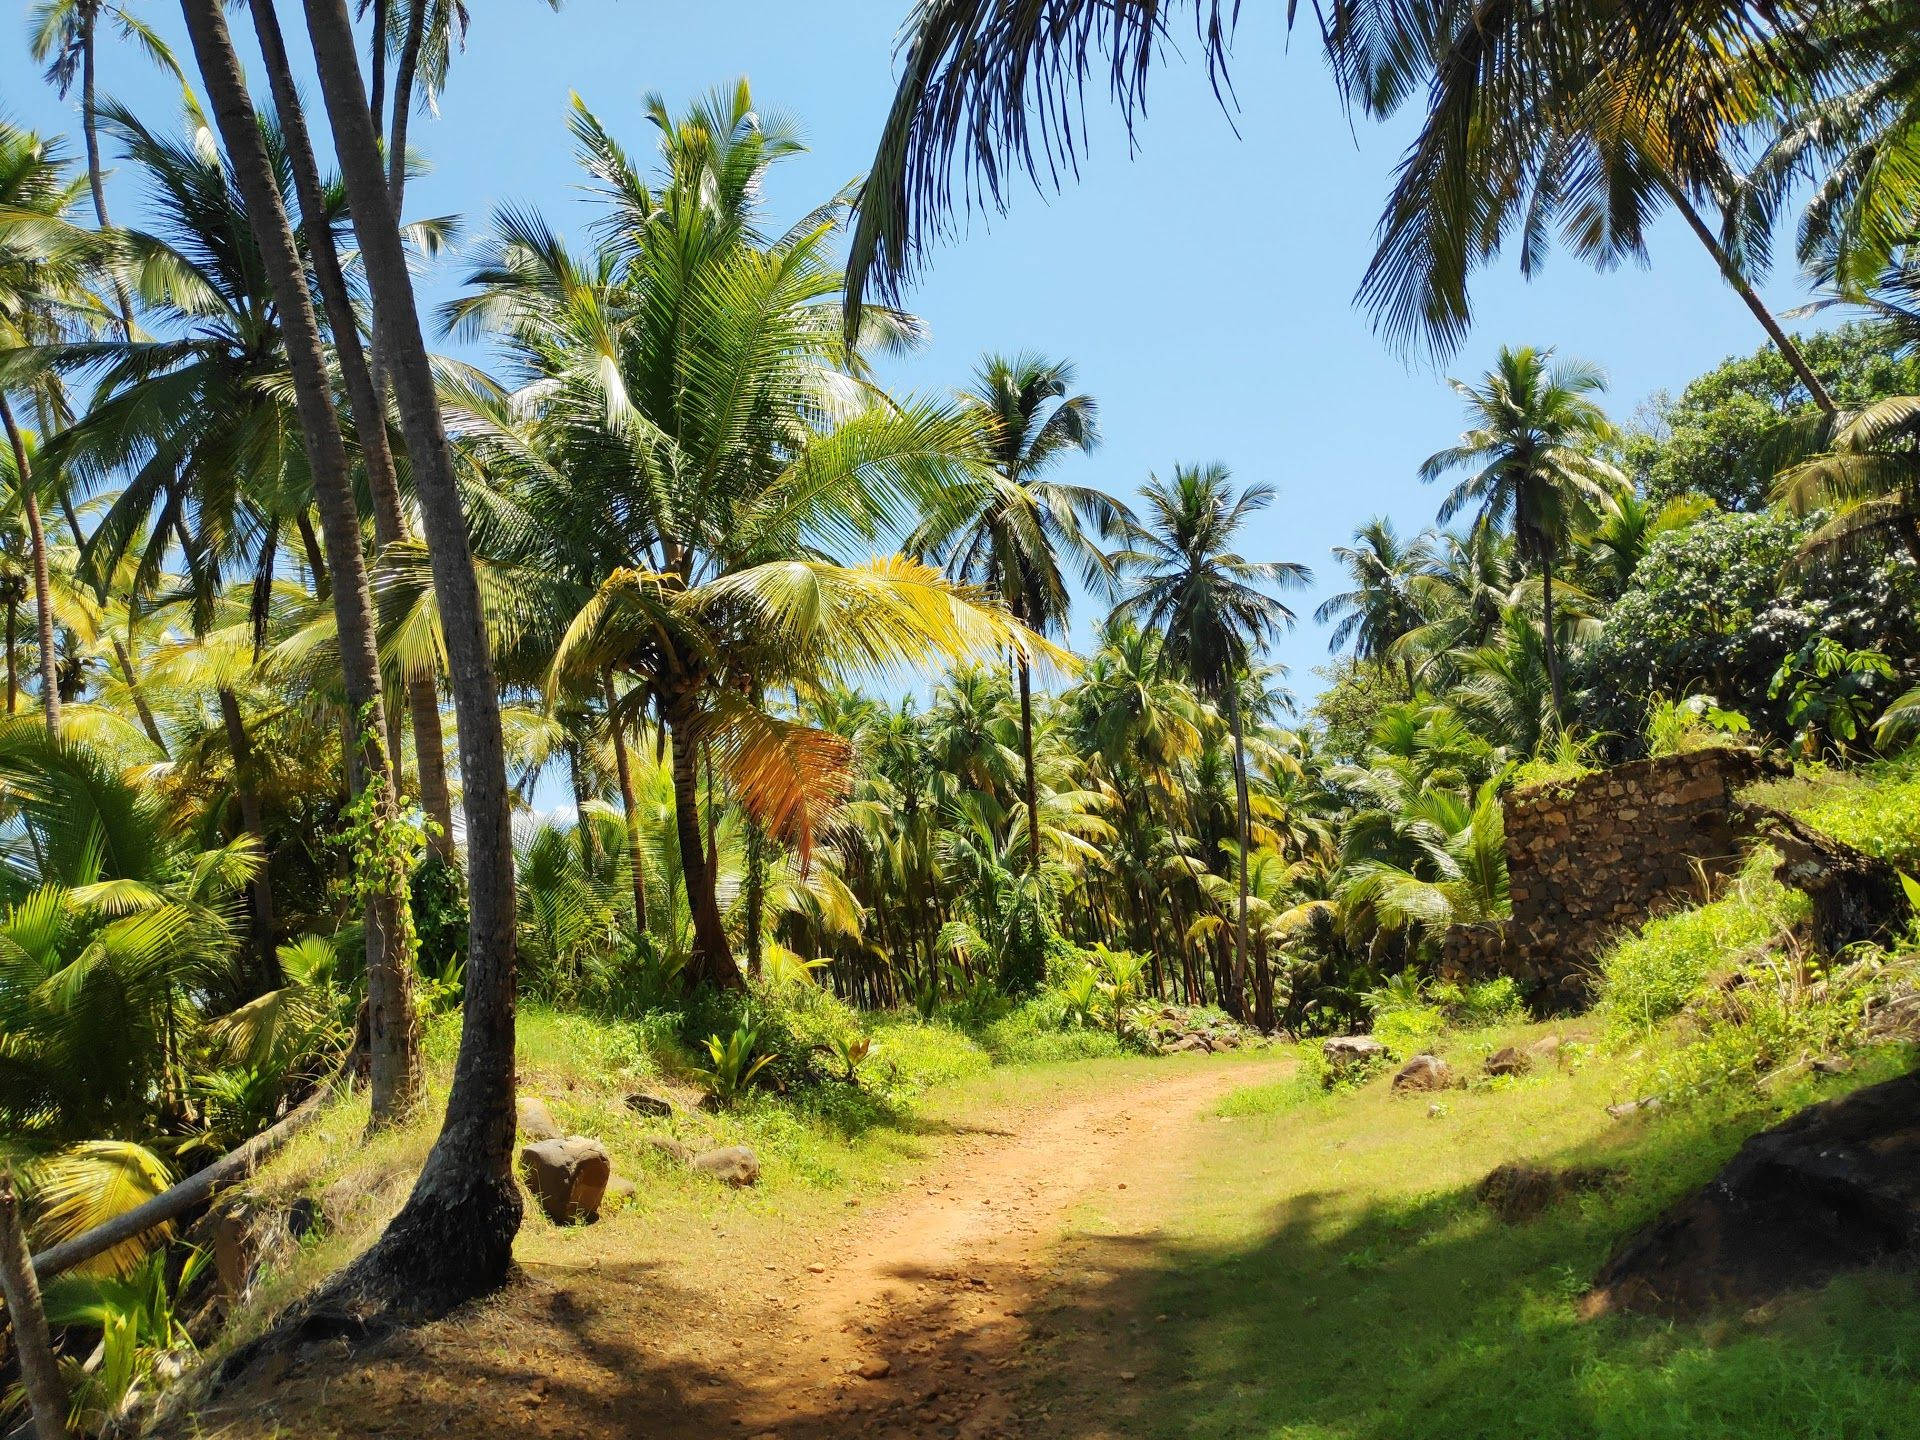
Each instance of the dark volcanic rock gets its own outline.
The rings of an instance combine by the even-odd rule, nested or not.
[[[1621,1308],[1682,1315],[1720,1304],[1752,1306],[1792,1289],[1817,1285],[1846,1269],[1920,1257],[1920,1074],[1910,1074],[1807,1109],[1780,1126],[1751,1138],[1713,1181],[1626,1242],[1604,1266],[1582,1308],[1588,1315]]]

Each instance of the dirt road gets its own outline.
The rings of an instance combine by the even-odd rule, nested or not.
[[[1108,1086],[1078,1089],[971,1116],[903,1189],[824,1223],[782,1225],[778,1216],[697,1237],[648,1237],[622,1217],[569,1250],[566,1264],[531,1262],[505,1295],[357,1355],[321,1346],[272,1381],[248,1385],[198,1417],[203,1434],[657,1437],[996,1436],[1116,1433],[1129,1410],[1130,1359],[1152,1346],[1152,1317],[1139,1315],[1115,1275],[1130,1247],[1149,1247],[1170,1202],[1224,1134],[1208,1113],[1222,1094],[1276,1073],[1272,1061],[1217,1061],[1132,1067]],[[1066,1300],[1098,1293],[1100,1305]]]

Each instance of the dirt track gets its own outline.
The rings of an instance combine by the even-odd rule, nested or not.
[[[1275,1072],[1271,1061],[1142,1066],[1106,1088],[1078,1090],[972,1119],[904,1189],[826,1224],[782,1227],[777,1219],[665,1248],[623,1218],[569,1249],[565,1264],[531,1262],[505,1295],[359,1355],[321,1346],[282,1376],[250,1384],[198,1418],[204,1434],[289,1436],[636,1437],[915,1435],[1103,1435],[1125,1420],[1133,1368],[1152,1343],[1151,1318],[1131,1313],[1109,1270],[1130,1244],[1149,1243],[1170,1200],[1221,1132],[1203,1117],[1220,1095]],[[1060,1297],[1092,1285],[1107,1304],[1067,1307]]]

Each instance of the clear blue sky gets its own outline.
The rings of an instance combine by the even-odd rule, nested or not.
[[[1057,196],[1021,189],[1008,216],[980,222],[938,254],[911,301],[933,331],[929,349],[890,370],[898,389],[942,391],[962,381],[982,350],[1033,348],[1078,361],[1082,387],[1100,400],[1105,445],[1072,467],[1077,478],[1129,497],[1148,472],[1212,459],[1279,486],[1281,498],[1246,541],[1250,556],[1304,561],[1316,570],[1315,592],[1292,599],[1303,623],[1279,650],[1299,690],[1311,694],[1327,642],[1310,611],[1338,579],[1327,553],[1369,515],[1385,513],[1409,533],[1431,523],[1438,495],[1415,479],[1417,463],[1459,431],[1459,407],[1441,377],[1483,370],[1500,343],[1550,344],[1606,367],[1615,418],[1764,337],[1687,232],[1669,219],[1654,233],[1652,268],[1599,275],[1560,255],[1529,285],[1508,262],[1480,279],[1476,329],[1446,370],[1394,358],[1351,304],[1389,176],[1411,127],[1348,126],[1305,25],[1289,47],[1273,0],[1246,5],[1232,66],[1240,106],[1229,124],[1199,67],[1176,60],[1156,75],[1134,153],[1096,92],[1087,102],[1096,137],[1078,182]],[[675,108],[706,88],[747,75],[760,104],[800,120],[812,152],[782,167],[768,198],[782,224],[864,170],[893,89],[895,33],[908,0],[704,0],[571,0],[556,14],[535,0],[485,0],[437,116],[418,117],[412,139],[433,170],[409,190],[411,214],[462,214],[475,232],[500,202],[533,203],[576,236],[588,219],[564,124],[569,92],[576,89],[638,154],[651,150],[640,97],[658,89]],[[40,129],[78,131],[77,110],[55,99],[25,52],[26,5],[12,0],[14,28],[0,33],[0,114]],[[101,61],[101,89],[160,119],[177,97],[133,52],[110,48]],[[109,182],[117,222],[139,222],[138,187],[126,173]],[[131,0],[143,13],[187,53],[174,6]],[[426,298],[450,295],[461,271],[457,256],[426,279]],[[1777,309],[1804,298],[1785,268],[1767,294]],[[280,0],[291,31],[299,7]]]

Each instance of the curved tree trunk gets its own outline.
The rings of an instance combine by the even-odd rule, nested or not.
[[[31,569],[35,601],[43,709],[49,737],[59,739],[60,709],[52,611],[50,574],[45,537],[25,443],[4,393],[0,393],[0,425],[5,429],[16,465],[16,476],[29,533]]]
[[[35,1272],[20,1219],[12,1172],[0,1172],[0,1285],[12,1331],[12,1347],[29,1404],[35,1440],[63,1440],[67,1435],[67,1400],[54,1353]]]
[[[17,623],[18,603],[10,594],[5,603],[5,660],[6,682],[6,707],[9,717],[17,712],[18,684],[16,651],[17,643]]]
[[[449,679],[458,718],[470,909],[470,937],[461,1043],[442,1131],[405,1206],[350,1278],[389,1299],[436,1304],[497,1284],[506,1277],[523,1204],[511,1167],[515,1124],[515,892],[503,734],[478,583],[399,227],[386,185],[358,61],[355,38],[344,0],[305,0],[304,13],[375,310],[378,346],[389,367],[420,505],[449,662]]]
[[[222,0],[183,0],[183,10],[218,126],[276,299],[332,582],[332,597],[350,720],[349,762],[361,784],[376,794],[376,824],[396,820],[393,788],[383,739],[384,725],[373,615],[346,450],[335,411],[324,352],[301,261],[226,24]],[[368,920],[385,941],[369,959],[368,988],[373,1123],[386,1124],[408,1114],[419,1099],[419,1068],[411,999],[411,967],[397,943],[403,931],[396,893],[387,890],[368,898]]]
[[[360,337],[357,320],[329,225],[321,176],[272,0],[252,0],[251,9],[292,169],[306,237],[355,426],[372,499],[376,542],[382,549],[410,539],[386,426],[386,417]],[[453,859],[451,798],[447,775],[444,732],[435,680],[429,675],[402,677],[414,736],[422,808],[435,825],[429,844],[444,859]],[[395,775],[399,774],[398,730],[391,730]]]
[[[1806,360],[1798,345],[1790,338],[1734,264],[1732,258],[1679,186],[1661,171],[1659,182],[1673,204],[1714,260],[1723,277],[1742,299],[1806,389],[1814,405],[1829,418],[1836,414],[1835,403]]]
[[[689,977],[695,984],[706,984],[725,989],[742,987],[742,977],[731,951],[716,896],[716,880],[701,833],[699,798],[699,746],[694,736],[694,717],[684,700],[668,704],[662,713],[671,742],[676,829],[681,865],[694,932],[693,953],[688,966]]]

